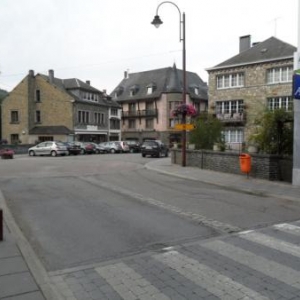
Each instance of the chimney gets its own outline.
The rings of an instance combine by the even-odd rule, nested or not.
[[[86,84],[90,85],[90,80],[86,80]]]
[[[241,36],[240,38],[239,53],[241,53],[249,49],[250,49],[251,45],[251,36],[249,35],[245,35],[247,36]]]
[[[48,73],[49,77],[49,81],[52,85],[54,82],[54,70],[49,70]]]
[[[128,71],[124,71],[124,79],[128,79],[129,75],[128,77]]]
[[[29,75],[30,77],[34,77],[34,70],[29,70]]]

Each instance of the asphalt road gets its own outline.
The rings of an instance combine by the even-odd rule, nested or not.
[[[52,271],[101,262],[151,250],[156,250],[190,241],[216,236],[230,230],[260,227],[280,221],[294,220],[299,217],[300,206],[276,199],[264,198],[223,189],[207,184],[176,178],[145,169],[144,165],[152,158],[143,158],[138,154],[111,154],[107,155],[92,155],[73,157],[36,157],[18,156],[13,160],[0,161],[0,187],[19,226],[48,271]]]

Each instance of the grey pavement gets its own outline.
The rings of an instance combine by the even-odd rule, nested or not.
[[[0,190],[0,208],[4,208],[4,240],[0,242],[0,300],[85,300],[95,299],[114,300],[123,299],[127,300],[212,299],[300,299],[300,221],[274,225],[263,229],[251,230],[172,247],[165,248],[113,261],[47,273],[24,238],[14,222]],[[274,197],[294,201],[300,201],[300,188],[287,183],[273,182],[248,178],[244,175],[235,175],[170,164],[170,158],[150,161],[145,168],[179,177],[208,183],[243,192]]]

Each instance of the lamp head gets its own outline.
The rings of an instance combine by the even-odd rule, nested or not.
[[[152,24],[157,28],[162,24],[163,24],[163,23],[158,15],[156,15],[151,23]]]

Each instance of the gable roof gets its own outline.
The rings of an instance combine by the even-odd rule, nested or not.
[[[99,100],[99,102],[93,102],[93,104],[97,104],[106,105],[118,108],[121,106],[101,91],[93,87],[89,84],[80,80],[81,79],[73,78],[65,79],[61,79],[54,77],[52,83],[51,83],[50,76],[42,74],[36,74],[43,78],[51,84],[55,85],[57,87],[64,91],[70,95],[75,99],[75,101],[87,103],[79,97],[70,91],[78,89],[88,92],[100,94],[102,96]]]
[[[224,68],[231,67],[240,66],[258,63],[287,59],[292,59],[294,54],[297,49],[293,46],[274,37],[270,37],[270,38],[262,42],[256,44],[252,47],[247,50],[242,52],[219,64],[214,67],[206,69],[207,71]]]
[[[143,99],[144,100],[158,98],[160,97],[161,93],[182,93],[183,71],[176,68],[175,63],[172,67],[164,68],[141,72],[128,74],[111,93],[110,96],[119,102],[123,101]],[[207,86],[196,73],[186,72],[187,93],[190,93],[193,98],[203,99],[207,100]],[[199,94],[197,95],[190,91],[188,87],[198,88]],[[150,94],[147,94],[148,87],[152,87],[154,91]],[[135,91],[133,95],[130,94],[131,91]],[[115,94],[117,94],[118,98],[115,98]]]

